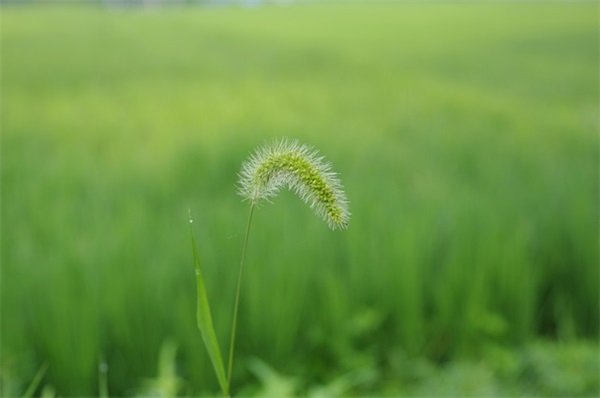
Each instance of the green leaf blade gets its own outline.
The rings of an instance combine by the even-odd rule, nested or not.
[[[214,329],[209,303],[200,267],[200,263],[196,247],[193,231],[190,224],[190,230],[193,248],[197,286],[197,323],[217,377],[219,384],[225,396],[228,396],[228,383],[218,342]]]

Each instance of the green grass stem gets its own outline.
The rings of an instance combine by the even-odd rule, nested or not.
[[[231,381],[233,362],[233,357],[235,342],[237,323],[237,316],[238,312],[240,295],[244,264],[252,219],[255,204],[253,202],[250,207],[250,211],[243,246],[237,285],[235,302],[234,307],[232,325],[229,353],[227,377],[228,387],[230,387]]]

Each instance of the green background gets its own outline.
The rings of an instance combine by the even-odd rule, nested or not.
[[[598,5],[594,3],[558,4],[363,4],[236,7],[3,6],[1,10],[2,100],[1,337],[2,393],[21,396],[43,364],[49,365],[37,392],[65,396],[98,396],[105,372],[110,395],[216,395],[219,388],[195,323],[195,279],[187,215],[190,209],[221,351],[228,340],[238,266],[249,204],[235,193],[241,163],[255,147],[274,138],[293,137],[317,148],[341,175],[353,214],[347,231],[332,231],[289,191],[255,212],[242,291],[233,393],[248,395],[596,395],[598,391],[599,274]]]

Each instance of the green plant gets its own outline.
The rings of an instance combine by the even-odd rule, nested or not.
[[[195,303],[189,236],[185,225],[171,222],[192,207],[195,233],[222,354],[226,357],[236,280],[249,204],[232,192],[242,160],[264,139],[284,132],[317,146],[339,170],[351,201],[351,227],[342,234],[328,231],[292,193],[285,192],[255,212],[240,302],[232,392],[238,395],[260,382],[246,361],[254,352],[281,374],[302,377],[297,395],[308,396],[311,388],[372,360],[382,377],[348,396],[418,395],[404,391],[414,369],[412,360],[422,355],[435,366],[482,355],[494,344],[518,351],[543,337],[552,345],[599,339],[598,150],[597,142],[598,76],[597,4],[499,4],[484,8],[468,2],[454,7],[413,5],[337,7],[183,8],[163,13],[112,13],[97,7],[2,7],[2,104],[0,290],[2,306],[2,396],[21,396],[44,361],[51,364],[37,391],[51,385],[59,396],[98,396],[98,355],[105,352],[110,396],[126,396],[156,371],[157,355],[165,338],[171,335],[178,344],[177,371],[187,381],[181,393],[191,397],[220,391],[194,319]],[[407,358],[397,372],[389,371],[398,350]],[[519,387],[499,395],[544,395]],[[489,324],[491,316],[508,326],[501,334]],[[381,323],[362,324],[370,311]],[[306,292],[317,305],[306,305]],[[312,237],[300,240],[294,230]]]
[[[47,371],[49,366],[49,362],[45,362],[40,368],[31,382],[23,395],[23,398],[29,398],[33,396],[35,392],[35,391],[39,386],[43,378]]]
[[[290,142],[284,139],[261,147],[243,164],[239,182],[239,194],[251,203],[242,252],[237,284],[229,349],[227,372],[225,370],[214,328],[192,228],[190,227],[197,281],[197,323],[224,396],[230,396],[230,391],[238,311],[244,264],[254,209],[259,203],[277,195],[281,187],[287,187],[303,199],[333,230],[346,228],[350,217],[348,202],[341,182],[332,168],[315,150],[294,140]],[[190,223],[194,222],[190,212]]]

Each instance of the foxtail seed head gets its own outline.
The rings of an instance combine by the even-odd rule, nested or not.
[[[332,229],[346,228],[350,217],[347,199],[341,182],[331,168],[331,164],[324,162],[324,158],[319,156],[317,151],[295,141],[280,140],[261,147],[244,162],[240,173],[239,188],[240,195],[256,204],[263,200],[276,196],[281,187],[285,186],[297,194],[315,211],[317,215],[324,219]]]

